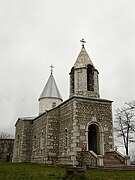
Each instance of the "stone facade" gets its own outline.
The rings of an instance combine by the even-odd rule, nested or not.
[[[71,70],[70,75],[70,98],[64,102],[34,118],[19,118],[16,124],[16,129],[13,162],[29,162],[49,164],[68,165],[82,165],[82,157],[85,157],[85,164],[92,166],[96,166],[98,164],[94,164],[99,161],[99,165],[103,165],[102,156],[109,151],[113,151],[114,147],[113,136],[112,109],[112,101],[100,98],[99,93],[98,72],[95,68],[86,51],[84,47],[83,47],[78,57],[74,66]]]
[[[13,161],[16,162],[30,162],[31,160],[31,151],[32,143],[31,139],[32,135],[32,120],[22,119],[19,118],[16,124],[16,130],[15,139],[13,155],[14,155],[13,157]]]
[[[0,139],[0,162],[11,162],[12,160],[13,154],[14,140],[15,139]]]
[[[98,142],[99,146],[99,150],[98,154],[103,154],[107,151],[113,151],[113,143],[112,120],[111,101],[100,99],[84,98],[76,96],[78,97],[72,97],[57,107],[31,120],[27,120],[19,119],[16,125],[15,145],[14,152],[14,161],[23,162],[34,162],[45,163],[50,164],[54,162],[58,164],[63,162],[60,161],[67,161],[68,164],[78,163],[76,159],[77,157],[77,153],[83,151],[89,151],[88,142],[88,127],[92,124],[98,127],[99,140]]]

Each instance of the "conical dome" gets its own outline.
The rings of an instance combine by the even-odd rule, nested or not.
[[[39,98],[39,114],[45,113],[44,112],[56,107],[57,106],[62,103],[62,98],[57,86],[57,85],[53,76],[52,71],[50,75],[50,76],[41,94]]]
[[[80,68],[87,67],[87,65],[92,65],[94,68],[94,66],[87,52],[83,46],[80,52],[74,65],[75,70],[76,68]]]
[[[61,95],[59,91],[56,83],[52,73],[51,73],[49,78],[40,96],[39,100],[43,98],[58,98],[62,100],[62,99]]]

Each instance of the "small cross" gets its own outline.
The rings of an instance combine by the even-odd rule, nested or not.
[[[83,38],[82,40],[79,41],[82,42],[82,46],[84,49],[84,43],[86,43],[86,40],[85,42]]]
[[[52,75],[54,66],[51,64],[49,67],[52,69],[50,70]]]

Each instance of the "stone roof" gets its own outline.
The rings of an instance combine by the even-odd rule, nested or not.
[[[18,119],[25,120],[29,120],[27,121],[32,120],[33,120],[37,117],[36,116],[34,117],[21,117]]]
[[[52,73],[51,73],[49,78],[41,94],[39,98],[39,100],[43,98],[58,98],[62,100],[62,99],[61,95],[59,91],[56,83]]]
[[[94,66],[86,50],[85,51],[85,47],[82,47],[81,51],[80,52],[74,65],[75,70],[76,68],[80,68],[87,67],[88,64],[89,66],[89,64],[93,66],[94,68]]]

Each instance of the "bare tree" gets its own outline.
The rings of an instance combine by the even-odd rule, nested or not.
[[[130,101],[132,102],[125,103],[125,107],[120,108],[116,110],[115,118],[116,118],[115,122],[115,126],[114,130],[115,130],[117,138],[118,137],[122,137],[124,146],[125,147],[126,155],[129,155],[129,143],[131,143],[135,142],[135,117],[134,119],[135,115],[135,101]]]
[[[12,139],[13,137],[13,135],[9,133],[3,132],[1,132],[0,135],[0,139]]]

